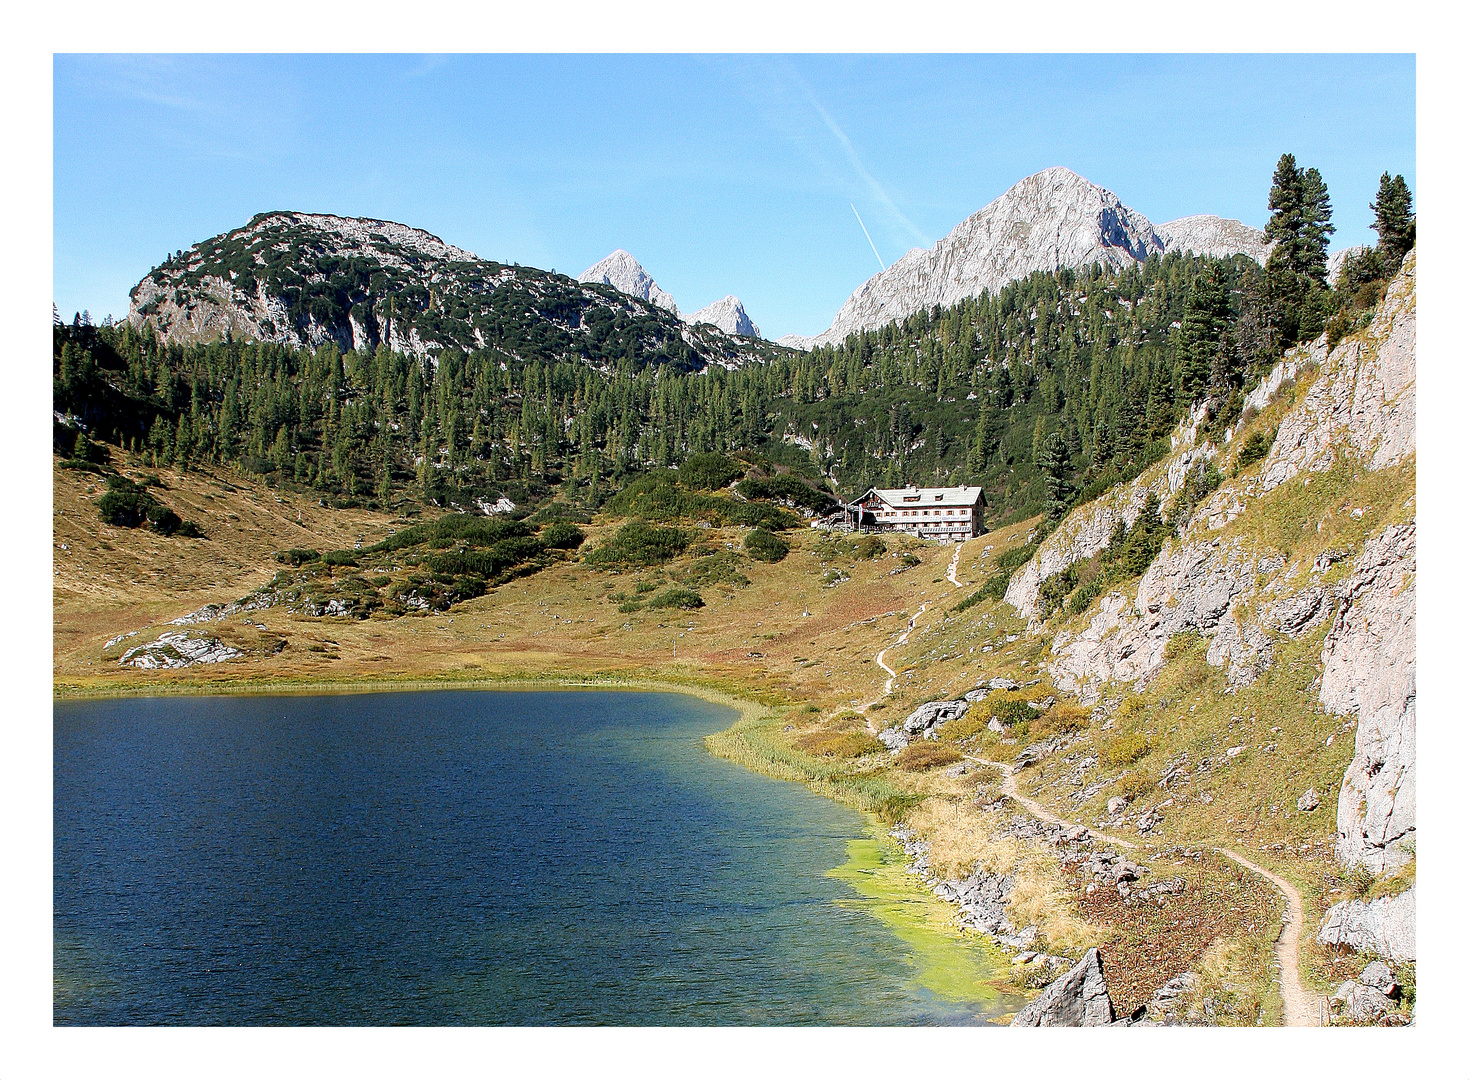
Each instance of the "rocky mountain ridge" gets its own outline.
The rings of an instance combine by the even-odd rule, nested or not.
[[[758,344],[678,320],[670,299],[648,278],[642,298],[600,282],[581,282],[542,270],[484,260],[425,231],[388,221],[280,211],[257,215],[244,226],[202,242],[166,260],[131,290],[129,320],[136,327],[149,326],[168,343],[208,342],[230,336],[310,349],[331,342],[343,350],[372,351],[380,345],[424,360],[442,349],[498,349],[509,358],[580,359],[603,367],[629,355],[641,363],[697,369],[711,363],[733,367],[766,354]]]
[[[798,348],[837,343],[856,330],[873,329],[927,307],[950,305],[988,290],[992,292],[1037,270],[1084,267],[1096,263],[1115,269],[1175,250],[1224,257],[1241,253],[1261,262],[1270,248],[1264,234],[1239,222],[1206,215],[1185,218],[1156,227],[1145,216],[1123,204],[1115,194],[1062,167],[1052,167],[1024,179],[964,221],[930,249],[915,249],[859,287],[843,305],[828,330],[811,338],[788,334],[777,343]]]

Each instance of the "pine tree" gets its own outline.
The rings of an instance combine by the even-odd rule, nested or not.
[[[1071,490],[1067,477],[1070,461],[1069,449],[1063,435],[1058,432],[1048,436],[1037,465],[1042,475],[1046,497],[1046,515],[1049,520],[1059,521],[1066,511]]]
[[[1329,237],[1336,230],[1331,222],[1332,210],[1326,185],[1317,168],[1308,168],[1302,176],[1303,207],[1302,212],[1302,245],[1300,272],[1321,287],[1326,287]]]
[[[1388,276],[1395,274],[1406,256],[1416,243],[1416,218],[1412,209],[1412,196],[1402,175],[1391,177],[1385,172],[1381,177],[1377,199],[1369,205],[1376,215],[1373,227],[1379,237],[1378,247],[1383,259],[1383,268]]]

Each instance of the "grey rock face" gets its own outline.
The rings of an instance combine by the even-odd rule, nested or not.
[[[580,283],[601,283],[609,285],[621,292],[652,303],[675,315],[679,314],[677,306],[672,296],[659,287],[655,281],[632,255],[619,248],[580,274],[577,279]]]
[[[751,337],[761,337],[760,330],[750,319],[738,297],[730,294],[722,299],[713,303],[686,317],[685,321],[691,324],[704,323],[711,324],[727,334]]]
[[[1221,218],[1215,215],[1197,215],[1179,219],[1157,226],[1156,234],[1163,241],[1166,251],[1191,252],[1196,255],[1227,258],[1236,254],[1244,254],[1263,266],[1274,244],[1260,231],[1235,220]]]
[[[936,739],[938,727],[947,722],[962,717],[968,711],[969,703],[963,700],[953,701],[933,701],[920,706],[900,724],[880,732],[877,737],[891,750],[896,751],[906,747],[911,740],[918,738]]]
[[[1020,1011],[1010,1026],[1026,1027],[1069,1026],[1103,1026],[1113,1023],[1115,1018],[1113,1005],[1108,992],[1098,950],[1092,947],[1076,966],[1046,987],[1037,999]]]
[[[1344,901],[1335,905],[1328,910],[1317,938],[1322,944],[1345,945],[1356,951],[1371,953],[1393,961],[1416,961],[1416,885],[1396,896],[1380,898],[1369,903],[1358,900]]]
[[[1324,643],[1320,699],[1330,712],[1357,716],[1355,755],[1344,777],[1337,808],[1337,856],[1350,865],[1363,864],[1382,874],[1409,861],[1416,833],[1416,523],[1393,525],[1367,543],[1344,590],[1344,600]]]

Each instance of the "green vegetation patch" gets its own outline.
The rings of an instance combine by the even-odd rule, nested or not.
[[[131,528],[145,527],[161,535],[168,536],[176,535],[193,538],[203,538],[205,534],[197,523],[184,520],[154,497],[147,488],[120,475],[115,474],[107,477],[107,490],[98,503],[99,516],[104,523],[118,527]]]
[[[766,530],[757,528],[749,532],[744,539],[744,547],[750,556],[766,563],[775,563],[784,559],[791,549],[789,543],[780,537]]]

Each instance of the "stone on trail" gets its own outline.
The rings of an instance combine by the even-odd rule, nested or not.
[[[1107,989],[1098,950],[1092,947],[1076,966],[1046,987],[1037,998],[1018,1013],[1010,1025],[1019,1027],[1078,1026],[1102,1026],[1114,1023],[1114,1008]]]

